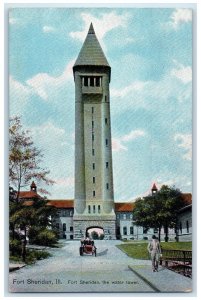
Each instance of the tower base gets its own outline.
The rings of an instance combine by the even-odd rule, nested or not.
[[[77,215],[73,217],[74,231],[74,239],[78,239],[85,238],[86,236],[87,229],[92,228],[100,228],[104,230],[104,239],[112,239],[112,240],[116,239],[116,220],[115,216],[107,216],[95,217],[97,216],[91,217],[85,217]]]

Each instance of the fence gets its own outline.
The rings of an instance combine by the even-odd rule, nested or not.
[[[188,250],[168,250],[162,249],[162,256],[160,262],[160,264],[165,266],[165,267],[183,275],[191,278],[192,276],[192,251]]]

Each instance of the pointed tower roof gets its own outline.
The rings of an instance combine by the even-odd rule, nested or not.
[[[98,40],[95,33],[93,26],[91,22],[89,29],[89,30],[83,45],[81,49],[77,59],[74,65],[74,67],[81,66],[105,66],[110,68],[109,64],[105,56]]]
[[[157,190],[156,184],[154,183],[152,187],[152,190]]]

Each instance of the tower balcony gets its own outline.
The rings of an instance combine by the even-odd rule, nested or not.
[[[103,94],[103,88],[100,86],[82,86],[82,94]]]

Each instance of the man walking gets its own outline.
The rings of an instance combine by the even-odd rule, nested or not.
[[[152,237],[152,241],[149,243],[147,248],[149,253],[150,253],[152,262],[152,271],[154,272],[158,271],[159,258],[160,258],[161,251],[160,244],[158,240],[154,234]]]

